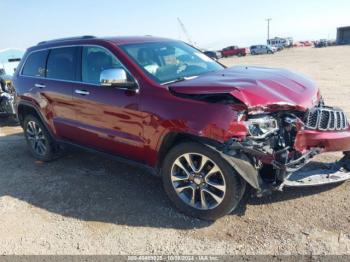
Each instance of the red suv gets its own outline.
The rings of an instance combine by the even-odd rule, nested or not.
[[[325,106],[318,89],[313,82],[288,70],[253,67],[240,67],[228,68],[209,58],[198,50],[182,42],[167,39],[150,37],[129,37],[99,38],[86,36],[42,42],[28,49],[14,77],[18,118],[23,128],[30,151],[38,160],[49,161],[55,158],[64,144],[74,145],[113,155],[120,159],[140,164],[162,177],[165,190],[169,197],[180,210],[188,215],[204,219],[213,220],[231,212],[239,203],[248,183],[260,196],[287,186],[303,186],[339,182],[350,179],[348,154],[333,165],[307,164],[314,156],[323,152],[350,150],[350,131],[346,116],[341,109]]]

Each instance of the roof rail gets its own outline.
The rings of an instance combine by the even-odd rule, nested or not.
[[[93,39],[97,37],[90,35],[85,35],[83,36],[71,37],[55,39],[39,42],[37,45],[40,45],[50,43],[65,41],[69,41],[85,39]]]

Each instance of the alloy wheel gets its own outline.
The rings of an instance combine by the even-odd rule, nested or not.
[[[27,125],[26,132],[28,141],[29,141],[31,146],[35,153],[36,153],[41,156],[45,155],[47,151],[47,143],[48,143],[43,131],[39,125],[34,121],[29,121]]]
[[[171,169],[171,180],[175,191],[181,200],[191,207],[201,210],[208,210],[213,209],[220,205],[224,199],[226,191],[226,182],[223,173],[217,164],[211,159],[203,154],[195,153],[187,153],[178,157],[174,162]]]

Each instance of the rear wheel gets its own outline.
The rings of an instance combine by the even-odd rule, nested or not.
[[[241,199],[245,189],[245,183],[231,166],[216,152],[203,145],[196,143],[184,143],[177,146],[172,149],[165,158],[162,170],[163,183],[166,193],[178,209],[187,215],[198,218],[208,220],[215,220],[229,213],[235,209]]]
[[[58,148],[45,127],[39,119],[31,115],[25,117],[23,126],[24,130],[25,137],[30,151],[33,156],[37,159],[43,161],[50,161],[54,159],[57,152]]]

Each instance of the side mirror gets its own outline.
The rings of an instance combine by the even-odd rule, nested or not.
[[[128,80],[127,72],[124,69],[120,68],[117,68],[113,69],[107,69],[102,71],[100,75],[100,84],[103,86],[118,87],[122,87],[126,88],[135,89],[137,88],[137,84]]]

